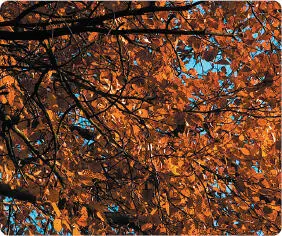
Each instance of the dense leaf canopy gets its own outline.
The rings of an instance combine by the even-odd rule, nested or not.
[[[126,233],[149,234],[277,234],[281,227],[280,204],[280,151],[281,147],[280,130],[280,74],[281,6],[275,2],[42,2],[11,1],[3,3],[0,13],[0,197],[0,223],[3,232],[11,234],[121,234]]]

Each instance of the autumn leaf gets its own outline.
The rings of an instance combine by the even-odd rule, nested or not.
[[[61,219],[55,219],[53,222],[53,224],[55,231],[60,232],[62,228],[62,223]]]
[[[245,139],[244,135],[240,135],[239,138],[240,141],[244,141]]]
[[[105,219],[105,215],[102,213],[98,211],[97,210],[96,214],[99,219],[104,222],[107,221]]]
[[[58,217],[62,216],[61,215],[61,213],[56,203],[52,202],[51,203],[51,204],[53,208],[53,209]]]
[[[280,165],[281,143],[281,28],[281,7],[278,2],[218,1],[186,1],[168,2],[125,1],[107,2],[99,1],[79,2],[63,1],[55,2],[7,1],[2,4],[0,15],[0,160],[0,206],[4,206],[0,219],[1,229],[4,234],[63,234],[86,235],[142,234],[195,235],[254,234],[277,235],[282,227],[279,221],[281,177]]]
[[[240,151],[245,155],[250,155],[250,151],[246,148],[241,148]]]
[[[78,220],[77,219],[77,224],[80,226],[85,227],[87,225],[88,215],[87,209],[86,207],[82,207],[81,211],[80,212],[80,216]]]
[[[141,230],[144,231],[151,229],[153,225],[151,223],[147,223],[141,226]]]
[[[264,119],[258,119],[257,123],[261,126],[263,126],[267,124],[267,121]]]
[[[193,76],[196,76],[197,75],[197,71],[194,69],[189,69],[188,73]]]
[[[81,235],[79,228],[79,226],[75,224],[74,224],[72,228],[73,228],[72,233],[74,235]]]
[[[55,118],[55,116],[52,110],[47,110],[47,113],[51,120],[54,120]]]
[[[83,170],[85,171],[79,172],[78,173],[81,177],[86,179],[90,179],[92,180],[93,178],[101,180],[106,180],[106,178],[102,173],[89,171],[87,170]]]
[[[90,34],[89,33],[88,39],[89,41],[93,41],[97,39],[98,35],[98,34],[94,32]]]
[[[165,209],[168,215],[170,215],[170,206],[168,201],[167,200],[164,204]]]
[[[172,162],[170,159],[168,162],[168,167],[173,174],[177,176],[178,176],[181,174],[177,171],[179,167],[173,163]]]

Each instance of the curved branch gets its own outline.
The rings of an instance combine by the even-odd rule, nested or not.
[[[81,26],[88,26],[100,24],[107,20],[116,19],[121,17],[142,15],[148,13],[162,12],[167,11],[167,12],[174,11],[182,11],[189,10],[194,7],[201,4],[205,3],[205,1],[200,1],[184,6],[158,7],[151,4],[150,6],[138,9],[134,9],[132,10],[128,9],[110,13],[92,18],[82,18],[75,20],[52,21],[51,23],[52,25],[69,24],[78,24]],[[17,22],[17,26],[24,28],[41,27],[45,27],[50,25],[50,22],[42,22],[34,23],[22,24],[18,22],[20,20],[17,18],[22,18],[22,13],[14,20],[0,22],[0,27],[7,26],[13,26]],[[35,6],[36,5],[32,8],[30,9],[34,10]],[[45,1],[44,4],[46,3]],[[24,16],[26,15],[25,13]]]

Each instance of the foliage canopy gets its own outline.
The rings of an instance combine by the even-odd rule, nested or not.
[[[281,6],[276,2],[117,2],[18,2],[4,2],[0,14],[0,174],[1,213],[0,218],[3,232],[11,234],[68,234],[120,234],[124,233],[153,234],[252,234],[259,232],[274,234],[280,232],[280,151],[281,147],[280,130],[280,72]]]

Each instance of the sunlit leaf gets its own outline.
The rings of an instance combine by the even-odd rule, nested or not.
[[[61,219],[55,219],[53,222],[54,229],[58,232],[60,232],[62,228],[62,223]]]
[[[245,155],[250,155],[250,151],[246,148],[241,148],[240,151]]]

